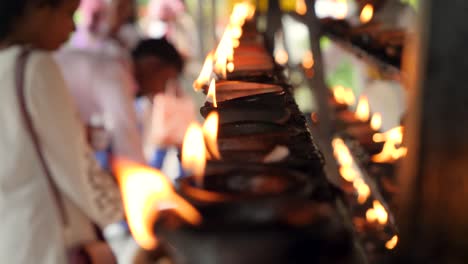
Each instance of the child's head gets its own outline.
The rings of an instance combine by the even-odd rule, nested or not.
[[[131,17],[134,16],[134,0],[81,0],[80,11],[83,19],[83,23],[86,28],[92,32],[102,35],[115,36],[118,32],[122,25],[128,22]]]
[[[168,82],[177,78],[183,70],[184,64],[183,58],[177,51],[173,45],[169,43],[166,39],[162,38],[163,39],[149,39],[141,41],[137,46],[132,53],[135,66],[135,73],[140,89],[140,94],[151,96],[158,93],[164,92]]]
[[[79,0],[5,0],[0,1],[0,44],[4,46],[19,44],[26,45],[30,45],[36,48],[48,50],[54,50],[59,48],[69,37],[75,28],[73,20],[74,13],[79,4]]]

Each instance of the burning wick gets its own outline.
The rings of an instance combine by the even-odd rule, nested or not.
[[[213,53],[209,53],[206,58],[203,66],[199,76],[195,81],[193,85],[195,91],[200,91],[203,87],[203,86],[208,84],[212,73],[213,71]]]
[[[355,103],[355,97],[353,92],[352,89],[343,87],[344,86],[338,85],[333,88],[333,95],[336,102],[340,104],[344,104],[350,106],[354,105]]]
[[[382,117],[380,113],[374,113],[371,119],[371,128],[375,131],[379,131],[382,125]]]
[[[385,246],[388,250],[392,250],[393,249],[397,246],[398,242],[398,236],[396,235],[394,236],[390,239],[390,240],[386,242]]]
[[[382,152],[372,157],[372,161],[379,163],[383,163],[394,162],[401,158],[405,157],[407,153],[407,148],[400,145],[403,143],[403,127],[399,126],[388,131],[384,133],[378,133],[374,134],[373,139],[374,142],[385,142]]]
[[[216,91],[216,82],[213,78],[211,81],[207,95],[207,101],[212,103],[215,108],[219,107],[217,106]]]
[[[372,223],[376,222],[380,224],[381,225],[385,225],[388,221],[388,214],[386,210],[380,202],[374,199],[373,204],[373,208],[368,209],[366,213],[366,218],[368,222]]]
[[[140,246],[145,249],[150,250],[156,248],[158,243],[153,231],[153,225],[159,216],[159,212],[166,210],[172,210],[190,224],[196,225],[201,222],[201,216],[198,211],[182,198],[177,195],[171,184],[163,174],[159,171],[134,162],[120,159],[116,159],[113,163],[113,170],[116,174],[121,189],[124,206],[131,233]]]
[[[360,204],[364,204],[370,196],[371,192],[370,188],[365,182],[362,177],[363,177],[361,172],[352,155],[349,149],[345,143],[342,138],[336,138],[332,140],[332,145],[334,150],[334,154],[340,166],[339,170],[340,174],[346,182],[351,182],[358,195],[357,199]]]
[[[361,96],[358,103],[355,115],[355,117],[359,120],[363,122],[368,122],[370,117],[370,112],[368,100],[366,96]]]
[[[197,186],[202,187],[203,185],[203,178],[205,170],[206,164],[206,149],[204,139],[204,134],[201,126],[196,123],[191,123],[188,128],[185,135],[182,148],[182,165],[185,170],[192,173],[196,180]]]
[[[227,65],[227,68],[228,72],[232,73],[234,71],[235,67],[234,63],[233,62],[229,62]]]
[[[360,19],[361,23],[365,24],[371,21],[373,17],[374,9],[372,5],[370,4],[366,4],[368,5],[365,5],[361,12],[360,17]]]
[[[209,154],[215,158],[215,159],[220,160],[221,158],[217,143],[217,139],[219,126],[219,114],[216,112],[211,112],[206,119],[203,126],[203,131],[204,137]]]

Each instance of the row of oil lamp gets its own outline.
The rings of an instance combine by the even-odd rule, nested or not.
[[[371,114],[369,104],[365,95],[359,98],[355,112],[349,109],[355,105],[356,99],[351,89],[338,86],[333,88],[330,102],[335,111],[337,122],[336,130],[337,134],[332,143],[335,157],[339,167],[339,173],[342,178],[345,192],[349,194],[352,214],[355,218],[354,222],[356,229],[363,232],[358,232],[362,236],[367,251],[391,250],[395,248],[398,242],[397,230],[391,216],[388,204],[382,201],[393,197],[385,196],[384,200],[382,196],[376,197],[372,190],[377,189],[381,192],[386,192],[386,186],[382,182],[381,175],[377,176],[373,171],[387,171],[386,177],[394,178],[394,168],[396,163],[407,154],[407,149],[403,145],[403,127],[399,126],[384,132],[380,132],[382,121],[382,115],[378,113]],[[367,253],[372,256],[380,253]],[[378,259],[373,259],[372,262],[378,262]],[[391,168],[390,172],[387,168]]]
[[[187,130],[181,154],[182,165],[189,176],[179,179],[173,184],[159,171],[127,161],[119,160],[113,164],[122,190],[128,222],[132,234],[141,247],[154,253],[149,261],[165,256],[169,262],[178,264],[195,263],[211,264],[218,263],[356,263],[353,232],[341,219],[345,217],[336,206],[337,196],[329,184],[323,172],[323,160],[312,139],[306,126],[306,122],[291,94],[286,80],[264,47],[262,36],[255,29],[255,8],[246,2],[235,5],[228,25],[216,50],[208,55],[199,77],[194,84],[195,89],[207,94],[207,101],[200,111],[205,118],[204,124],[192,123]]]

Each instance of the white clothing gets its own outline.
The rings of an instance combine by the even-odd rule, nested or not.
[[[60,220],[58,210],[45,174],[33,145],[30,135],[25,126],[18,102],[15,85],[15,64],[20,47],[13,47],[0,51],[0,122],[2,126],[0,136],[0,233],[3,237],[0,241],[0,259],[2,263],[29,264],[66,264],[65,248],[94,239],[94,231],[89,219],[103,227],[122,219],[123,212],[119,189],[111,176],[102,172],[94,160],[93,155],[86,143],[84,131],[57,65],[49,54],[36,51],[30,55],[26,68],[25,79],[25,93],[27,106],[38,134],[45,157],[64,203],[69,222],[66,232]]]
[[[118,156],[144,163],[141,137],[138,131],[138,125],[133,100],[136,85],[131,70],[131,64],[125,54],[128,53],[111,40],[102,41],[100,42],[85,33],[77,33],[71,43],[71,47],[64,48],[56,56],[57,61],[61,67],[62,71],[71,93],[79,109],[83,122],[89,123],[94,115],[104,120],[104,124],[112,139],[113,153]]]

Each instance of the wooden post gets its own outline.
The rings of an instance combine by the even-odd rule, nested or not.
[[[282,13],[280,9],[279,2],[278,0],[270,0],[269,2],[267,14],[267,26],[265,34],[265,42],[267,49],[270,54],[273,54],[274,50],[275,34],[282,26]]]
[[[307,12],[305,20],[309,31],[310,46],[314,57],[314,77],[309,79],[311,89],[313,89],[313,93],[318,107],[318,117],[320,125],[321,136],[331,142],[332,130],[332,112],[328,104],[329,92],[328,88],[325,82],[325,72],[324,72],[322,52],[320,46],[320,41],[322,34],[320,24],[315,12],[315,0],[306,1],[307,5]]]
[[[407,54],[418,54],[406,58],[405,68],[409,77],[410,106],[406,122],[405,140],[409,151],[399,176],[401,188],[397,221],[401,231],[401,242],[397,249],[399,259],[396,263],[468,263],[468,122],[468,82],[466,78],[468,67],[468,27],[466,20],[468,9],[468,1],[453,1],[426,0],[421,2],[422,21],[418,41],[411,41],[414,45]]]
[[[197,25],[199,37],[199,53],[201,57],[202,60],[205,55],[206,53],[205,46],[205,37],[206,37],[204,13],[203,5],[204,0],[198,0],[197,3]]]
[[[217,2],[219,2],[215,0],[211,0],[211,14],[212,22],[211,20],[212,26],[212,31],[213,45],[216,45],[217,41],[218,43],[216,31],[217,27]]]

